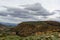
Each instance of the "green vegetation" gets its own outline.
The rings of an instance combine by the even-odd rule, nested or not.
[[[0,40],[60,40],[60,33],[56,32],[49,34],[43,34],[39,36],[34,35],[36,36],[34,36],[22,37],[15,35],[0,35]]]
[[[24,22],[19,24],[15,27],[10,28],[3,25],[0,25],[0,40],[60,40],[60,23],[52,21],[38,21],[36,22]]]

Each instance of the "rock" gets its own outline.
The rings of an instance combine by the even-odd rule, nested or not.
[[[60,24],[59,22],[51,21],[32,21],[30,22],[23,22],[17,25],[17,27],[13,28],[13,31],[15,31],[17,35],[25,37],[28,36],[33,35],[37,33],[38,36],[40,32],[41,35],[41,32],[53,31],[51,32],[56,31],[60,31]],[[56,22],[56,26],[55,24]],[[57,30],[58,28],[59,30]]]

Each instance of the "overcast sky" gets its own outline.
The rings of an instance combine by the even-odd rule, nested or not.
[[[60,11],[59,13],[60,9],[60,0],[0,0],[0,22],[4,22],[13,23],[18,23],[24,21],[34,21],[47,20],[55,20],[59,21],[60,19]],[[54,10],[58,10],[54,12],[53,13]]]

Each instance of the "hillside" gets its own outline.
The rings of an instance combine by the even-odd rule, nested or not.
[[[15,31],[17,35],[22,36],[26,36],[35,35],[39,35],[44,32],[60,32],[60,23],[55,21],[32,21],[28,22],[23,22],[17,25],[17,27],[13,28],[12,31]]]
[[[3,31],[8,29],[8,27],[2,24],[0,24],[0,31]]]

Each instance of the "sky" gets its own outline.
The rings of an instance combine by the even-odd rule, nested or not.
[[[41,21],[50,20],[59,21],[60,19],[60,15],[59,17],[60,13],[60,0],[0,0],[0,22],[14,23],[19,23],[25,21]]]

